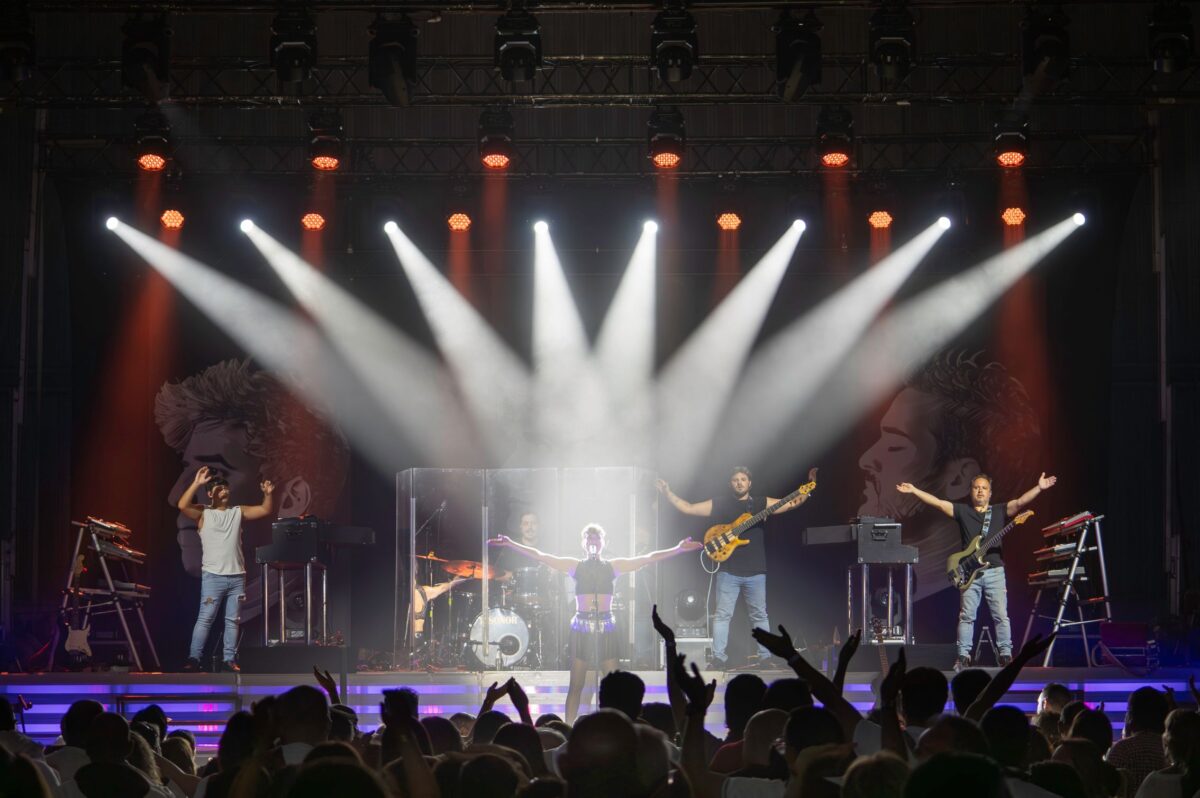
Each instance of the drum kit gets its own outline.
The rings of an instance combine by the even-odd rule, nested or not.
[[[564,616],[562,578],[542,565],[530,565],[507,571],[472,560],[448,560],[429,554],[415,556],[428,565],[428,585],[418,585],[417,592],[423,597],[414,601],[414,610],[424,618],[417,621],[418,637],[413,666],[432,669],[455,668],[480,669],[538,669],[557,666],[558,632]],[[488,608],[482,607],[482,580],[489,580]],[[449,575],[455,579],[439,581],[439,572]],[[486,656],[484,652],[485,638],[489,644]]]

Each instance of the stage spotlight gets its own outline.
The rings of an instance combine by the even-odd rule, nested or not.
[[[879,210],[871,213],[868,218],[869,225],[875,229],[886,229],[890,227],[894,219],[888,211]]]
[[[386,233],[396,233],[399,229],[397,223],[393,221],[389,220],[384,224],[383,228]]]
[[[514,152],[513,141],[515,127],[510,113],[503,108],[485,110],[481,113],[478,127],[479,149],[481,161],[486,168],[498,171],[507,169],[511,163]]]
[[[644,231],[651,233],[656,233],[658,230],[658,223],[652,220],[648,220],[643,224]]]
[[[689,79],[698,55],[698,42],[695,19],[683,7],[681,0],[665,0],[664,10],[658,13],[652,23],[650,64],[656,69],[661,80],[668,83],[680,82]]]
[[[1076,226],[1081,226],[1085,223],[1086,219],[1083,213],[1076,212],[1078,213],[1073,214],[1072,219]]]
[[[342,118],[337,111],[320,111],[312,114],[309,118],[310,135],[308,149],[309,161],[313,168],[319,171],[336,171],[341,165],[344,137]]]
[[[1028,154],[1029,137],[1028,132],[1029,125],[1028,119],[1023,117],[1008,117],[996,123],[994,127],[993,148],[996,163],[1003,168],[1018,168],[1023,165]]]
[[[511,82],[524,82],[531,81],[542,64],[542,44],[540,27],[534,15],[519,7],[523,3],[519,2],[496,21],[494,40],[494,63],[504,80]]]
[[[1194,32],[1189,9],[1177,0],[1169,0],[1157,4],[1151,15],[1149,23],[1149,51],[1155,71],[1162,73],[1174,73],[1187,68],[1194,50]]]
[[[784,9],[773,29],[776,34],[776,54],[775,58],[778,89],[783,100],[790,102],[795,101],[810,87],[820,83],[822,74],[822,42],[819,34],[823,26],[812,10],[800,19],[792,10]]]
[[[469,215],[461,212],[454,212],[447,219],[447,224],[450,230],[456,232],[464,232],[470,229],[472,221]]]
[[[1033,3],[1027,7],[1026,16],[1022,23],[1023,34],[1022,43],[1024,75],[1047,79],[1051,84],[1066,78],[1070,68],[1070,41],[1066,26],[1069,21],[1058,3],[1046,4]]]
[[[124,22],[122,29],[123,36],[121,70],[122,84],[139,92],[148,102],[157,103],[169,95],[170,42],[171,30],[168,26],[165,14],[144,19],[140,14]]]
[[[853,144],[853,118],[849,110],[842,106],[824,106],[820,112],[817,129],[817,150],[823,166],[830,168],[842,168],[850,162]]]
[[[312,232],[319,231],[325,227],[326,221],[324,217],[320,214],[315,212],[310,212],[304,214],[301,218],[301,224],[304,230]]]
[[[11,84],[16,84],[30,78],[35,62],[35,39],[34,30],[27,6],[22,3],[13,5],[0,21],[0,79]]]
[[[293,7],[279,12],[271,23],[270,62],[275,71],[280,85],[299,84],[307,79],[317,59],[317,42],[315,21],[304,7]]]
[[[1005,209],[1001,215],[1002,220],[1005,225],[1011,227],[1020,226],[1026,220],[1026,214],[1020,207],[1010,207]]]
[[[724,231],[733,231],[738,229],[742,222],[741,218],[735,213],[729,212],[725,212],[718,215],[717,220],[717,224],[720,229]]]
[[[648,144],[648,156],[657,169],[675,169],[681,164],[686,144],[686,126],[682,113],[674,108],[656,108],[651,114],[648,124],[647,140]]]
[[[944,230],[948,230],[951,226],[951,222],[950,218],[945,216],[938,217],[937,223],[940,228]]]
[[[393,106],[409,106],[409,86],[417,80],[417,42],[420,31],[405,14],[396,19],[390,21],[379,14],[368,29],[372,36],[369,46],[368,63],[368,81],[370,86],[381,91]]]
[[[798,219],[793,221],[793,227],[798,228],[802,233],[806,228],[807,226],[804,220]]]
[[[905,0],[882,0],[880,7],[873,13],[868,22],[869,34],[870,59],[875,66],[880,82],[888,86],[902,81],[910,72],[915,46],[915,22]]]
[[[116,229],[119,224],[119,220],[115,217],[108,217],[105,223],[106,228],[111,231]]]
[[[165,116],[158,111],[151,111],[140,116],[135,120],[136,152],[138,167],[145,171],[162,171],[171,157],[170,128]]]
[[[249,232],[254,226],[253,220],[248,219],[243,219],[239,225],[241,232]]]
[[[534,223],[533,227],[535,232],[542,233],[548,232],[548,223],[542,220],[539,220]]]
[[[160,217],[160,222],[163,228],[175,230],[181,229],[184,223],[185,219],[184,215],[179,210],[173,209],[169,209],[164,211]]]
[[[685,589],[678,593],[675,600],[675,608],[677,620],[680,624],[689,623],[693,624],[702,623],[707,617],[707,603],[700,593],[691,589]]]

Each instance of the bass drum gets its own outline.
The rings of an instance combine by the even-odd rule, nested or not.
[[[530,636],[529,627],[525,620],[514,611],[503,608],[492,608],[486,614],[489,626],[488,639],[490,644],[488,655],[484,656],[483,650],[485,614],[480,614],[471,625],[467,651],[476,662],[487,668],[509,668],[518,664],[525,656],[529,648]]]

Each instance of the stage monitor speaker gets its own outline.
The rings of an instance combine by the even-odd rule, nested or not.
[[[712,637],[676,637],[677,653],[685,655],[688,663],[694,663],[702,669],[706,668],[711,653]],[[664,649],[662,656],[664,663],[666,655]]]
[[[350,657],[347,646],[290,645],[242,647],[238,660],[243,672],[259,674],[307,674],[311,676],[313,666],[334,673],[349,672],[350,666],[354,664]]]

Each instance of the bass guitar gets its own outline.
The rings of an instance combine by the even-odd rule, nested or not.
[[[991,566],[984,560],[986,552],[992,548],[1010,531],[1034,515],[1033,510],[1026,510],[1018,515],[1002,529],[990,535],[985,539],[980,535],[976,536],[965,549],[950,556],[947,561],[947,575],[952,584],[961,591],[965,591],[975,580],[979,574]]]
[[[739,546],[746,545],[751,541],[740,538],[740,534],[760,524],[781,506],[801,495],[808,495],[816,488],[816,481],[811,481],[756,514],[744,513],[731,523],[711,526],[705,533],[703,546],[705,554],[714,562],[723,562],[729,559]]]

